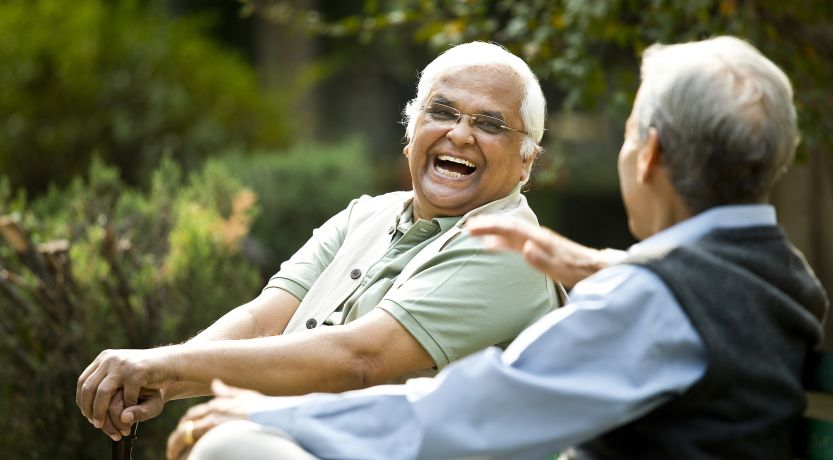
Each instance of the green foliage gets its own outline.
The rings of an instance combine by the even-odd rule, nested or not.
[[[299,144],[284,152],[262,152],[251,155],[232,153],[211,161],[226,167],[239,180],[255,191],[261,207],[264,211],[254,223],[252,229],[252,256],[264,272],[270,274],[277,271],[278,264],[293,254],[311,235],[311,231],[322,224],[330,217],[346,207],[350,200],[364,194],[375,194],[380,192],[379,181],[375,174],[381,172],[377,161],[371,158],[363,142],[354,139],[340,144],[326,145],[305,143]]]
[[[158,6],[161,2],[141,2],[134,0],[78,0],[68,4],[60,0],[0,1],[0,114],[0,170],[9,176],[12,185],[40,193],[51,183],[66,185],[72,177],[86,171],[93,151],[109,164],[116,165],[121,176],[133,184],[148,178],[154,165],[166,154],[190,168],[207,155],[232,146],[245,148],[281,145],[293,128],[286,110],[289,93],[267,93],[258,87],[255,72],[236,55],[206,39],[209,22],[202,18],[174,18]]]
[[[75,381],[87,364],[101,351],[108,348],[147,347],[185,340],[232,308],[256,296],[264,280],[248,258],[257,254],[258,240],[271,257],[255,258],[269,275],[310,237],[311,230],[345,207],[349,200],[363,193],[377,193],[375,166],[362,142],[353,140],[337,145],[302,144],[285,151],[227,154],[207,162],[199,171],[186,176],[174,161],[166,157],[152,173],[147,191],[125,186],[116,169],[94,158],[85,179],[75,178],[65,188],[54,186],[34,200],[14,191],[6,177],[0,175],[0,216],[12,216],[11,221],[0,217],[0,231],[11,226],[21,229],[32,251],[19,252],[4,236],[0,242],[0,414],[15,414],[0,421],[0,445],[20,454],[15,458],[99,458],[108,455],[110,440],[87,423],[75,405]],[[190,402],[170,403],[161,417],[141,425],[136,458],[162,458],[167,435]]]
[[[13,245],[0,245],[0,360],[0,413],[7,414],[0,423],[0,444],[20,458],[100,458],[109,454],[109,439],[90,426],[75,406],[75,381],[85,366],[104,348],[144,347],[184,340],[233,307],[255,296],[263,282],[258,272],[242,255],[241,244],[257,211],[254,194],[216,163],[184,179],[179,167],[167,158],[153,174],[148,192],[125,187],[114,168],[94,160],[86,180],[76,179],[65,189],[54,188],[30,204],[23,198],[14,199],[6,178],[0,180],[0,214],[17,216],[17,224],[3,223],[20,228],[32,251],[13,250]],[[162,458],[165,438],[181,412],[181,407],[142,427],[142,441],[137,444],[137,458]]]
[[[701,39],[714,35],[731,34],[746,38],[786,71],[793,81],[804,137],[804,148],[833,151],[833,96],[829,83],[833,78],[833,36],[829,32],[833,16],[833,4],[828,0],[808,0],[797,2],[774,0],[594,0],[438,0],[363,0],[359,11],[329,19],[319,12],[293,8],[294,2],[283,0],[243,0],[245,11],[258,11],[275,21],[296,24],[314,32],[333,37],[356,36],[365,43],[380,35],[399,37],[399,47],[413,39],[426,43],[437,51],[450,45],[473,40],[485,40],[499,42],[529,62],[542,80],[563,92],[562,108],[586,110],[601,106],[623,121],[638,85],[637,57],[645,47],[656,42],[670,43]]]

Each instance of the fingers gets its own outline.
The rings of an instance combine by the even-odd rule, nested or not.
[[[168,439],[166,453],[167,460],[175,460],[180,458],[190,450],[195,442],[200,439],[203,435],[217,424],[217,418],[208,416],[202,416],[195,418],[191,417],[192,412],[190,409],[187,414],[181,419],[177,427],[171,434]],[[198,410],[194,413],[208,414],[211,411],[202,410]],[[190,408],[195,409],[208,404],[203,404]]]
[[[182,420],[195,420],[203,418],[214,411],[214,409],[211,403],[217,399],[212,400],[207,402],[190,407],[186,412],[182,418]]]
[[[85,369],[79,377],[77,381],[76,394],[76,404],[81,408],[83,414],[83,407],[82,403],[83,391],[84,385],[95,370],[99,367],[100,363],[98,359],[96,359],[89,365]]]
[[[252,390],[244,389],[227,385],[219,379],[213,379],[211,385],[212,392],[218,397],[228,397],[226,398],[241,397],[264,396],[260,393]]]
[[[121,415],[125,408],[123,398],[123,393],[119,390],[114,395],[110,402],[107,413],[107,419],[105,422],[105,428],[107,428],[108,423],[114,426],[116,430],[125,436],[130,433],[131,423],[124,423],[121,419]]]
[[[98,428],[102,428],[113,396],[119,389],[119,382],[112,375],[106,377],[99,383],[92,401],[92,412],[93,424]]]
[[[508,249],[520,251],[525,241],[540,238],[540,228],[533,224],[515,219],[500,218],[492,216],[484,216],[472,219],[466,224],[466,228],[473,236],[486,236],[485,243],[487,247],[494,249]]]
[[[552,265],[552,259],[550,253],[539,245],[532,241],[527,241],[524,245],[521,252],[527,262],[538,270],[547,273],[552,279],[557,279],[554,272],[554,268]]]
[[[109,415],[105,417],[103,428],[102,426],[101,430],[114,441],[119,441],[124,435],[119,428],[118,429],[114,423],[113,424],[114,420]],[[129,434],[129,430],[128,428],[127,434]]]
[[[169,436],[166,447],[166,456],[167,460],[176,460],[180,458],[186,448],[191,447],[186,445],[185,438],[185,423],[183,419],[176,428]]]
[[[232,397],[240,393],[239,389],[227,385],[219,379],[213,379],[211,383],[211,389],[214,395],[220,397]]]
[[[80,387],[80,394],[78,397],[78,403],[83,415],[89,419],[96,428],[101,428],[103,423],[98,424],[94,417],[94,402],[101,383],[105,376],[105,372],[102,371],[102,367],[98,366],[85,380]],[[109,397],[106,399],[109,401]]]
[[[128,426],[132,425],[133,423],[146,421],[157,416],[162,412],[164,405],[161,394],[157,389],[153,391],[147,391],[143,392],[140,398],[141,402],[136,405],[128,407],[121,412],[120,419],[122,423]]]
[[[123,387],[125,406],[134,406],[138,404],[139,400],[139,395],[141,390],[141,386],[137,384],[136,380],[128,378],[132,376],[128,376],[128,377],[124,382],[124,389]]]

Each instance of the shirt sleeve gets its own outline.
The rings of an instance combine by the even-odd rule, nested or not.
[[[549,314],[522,333],[504,353],[494,347],[450,365],[434,379],[413,379],[405,385],[372,388],[338,395],[312,395],[288,401],[277,397],[249,416],[253,421],[286,430],[306,449],[321,458],[408,459],[455,458],[538,459],[593,438],[606,431],[635,419],[685,391],[703,376],[707,365],[705,347],[682,309],[656,275],[643,268],[625,265],[609,268],[577,284],[566,307]]]
[[[484,251],[481,239],[464,234],[431,259],[398,288],[389,291],[378,306],[392,315],[408,330],[431,356],[438,368],[469,354],[495,344],[508,345],[524,328],[556,307],[556,298],[552,282],[529,266],[520,255],[512,251]]]
[[[347,231],[350,212],[357,200],[353,200],[348,207],[332,217],[320,227],[314,230],[311,238],[288,260],[282,263],[279,271],[271,277],[264,289],[277,288],[285,290],[300,300],[304,298],[311,287],[327,266],[331,263],[343,242]]]

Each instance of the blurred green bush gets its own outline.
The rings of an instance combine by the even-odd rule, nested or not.
[[[143,347],[186,339],[237,304],[254,297],[263,283],[258,273],[243,257],[238,247],[257,211],[254,194],[219,167],[209,167],[185,179],[175,163],[166,159],[153,175],[151,190],[144,192],[124,187],[115,169],[94,160],[87,180],[75,179],[67,189],[52,188],[46,195],[28,204],[21,196],[11,199],[7,180],[1,188],[0,206],[7,217],[0,225],[8,245],[0,245],[0,312],[3,339],[0,356],[0,413],[6,414],[0,423],[0,444],[20,458],[98,458],[107,455],[109,441],[84,420],[74,403],[75,381],[85,366],[104,348]],[[145,458],[160,458],[166,429],[150,437],[158,423],[145,428],[143,438],[150,438],[143,448],[156,450],[154,455]],[[177,414],[168,414],[168,423],[159,422],[169,427]]]
[[[0,270],[0,414],[0,444],[18,458],[101,458],[109,454],[109,439],[89,425],[75,405],[75,383],[83,368],[105,348],[146,347],[185,340],[232,308],[257,296],[265,280],[246,256],[255,240],[274,257],[286,258],[311,235],[311,231],[361,193],[376,193],[375,167],[361,141],[353,140],[334,146],[305,144],[283,151],[248,154],[240,152],[219,156],[188,176],[172,160],[165,158],[152,174],[147,191],[124,185],[115,168],[95,159],[84,179],[75,177],[67,187],[54,187],[30,201],[23,192],[15,193],[7,178],[0,177]],[[189,402],[171,403],[160,418],[141,425],[135,458],[163,458],[166,437]],[[267,274],[278,270],[278,262],[260,261],[274,264],[263,269]]]
[[[128,0],[8,0],[0,3],[0,169],[15,186],[41,193],[51,183],[66,184],[76,175],[87,171],[92,152],[116,168],[129,184],[143,183],[165,153],[190,170],[206,156],[235,146],[244,149],[281,146],[292,131],[292,117],[287,113],[289,89],[279,94],[267,92],[258,87],[256,73],[237,55],[206,38],[210,21],[200,17],[177,18],[164,10],[164,2]]]
[[[381,183],[396,172],[371,157],[364,142],[356,137],[337,144],[299,143],[285,151],[248,153],[231,152],[211,160],[209,164],[221,165],[248,187],[255,191],[262,211],[253,224],[250,238],[246,239],[246,253],[267,277],[277,271],[279,263],[289,258],[311,235],[312,230],[346,207],[350,200],[364,194],[379,194],[382,190]]]

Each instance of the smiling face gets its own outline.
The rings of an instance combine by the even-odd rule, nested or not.
[[[419,116],[412,139],[405,149],[414,186],[414,217],[425,219],[446,216],[460,216],[480,206],[508,195],[527,172],[528,161],[521,160],[520,151],[523,134],[512,131],[501,131],[497,134],[489,134],[472,125],[469,115],[463,115],[458,123],[450,125],[438,122],[423,110]],[[507,127],[524,129],[519,112],[523,86],[519,77],[507,67],[478,66],[458,69],[445,75],[438,80],[428,97],[427,104],[438,103],[451,107],[465,114],[482,114],[501,119]]]

